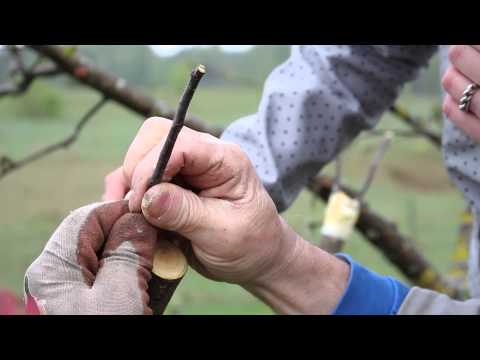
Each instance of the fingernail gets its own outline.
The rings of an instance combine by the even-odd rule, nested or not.
[[[142,209],[151,217],[155,218],[159,218],[165,211],[167,209],[170,196],[169,192],[165,191],[151,190],[146,192],[142,200]]]

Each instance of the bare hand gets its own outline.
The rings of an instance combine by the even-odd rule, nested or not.
[[[442,80],[442,84],[447,94],[444,102],[443,109],[445,113],[451,121],[475,141],[480,142],[480,94],[476,94],[472,99],[469,113],[460,110],[458,107],[459,102],[467,86],[472,83],[480,84],[480,45],[453,45],[449,51],[449,56],[451,65],[446,72]]]
[[[293,252],[296,245],[297,236],[279,216],[274,204],[258,178],[250,161],[238,145],[224,142],[212,136],[185,128],[180,133],[164,175],[164,182],[173,180],[182,187],[172,183],[162,183],[146,191],[148,181],[151,176],[172,121],[161,118],[151,118],[144,123],[129,149],[123,165],[124,175],[132,191],[129,201],[130,210],[136,212],[142,211],[147,221],[159,228],[175,232],[189,240],[192,252],[190,258],[190,263],[206,276],[218,280],[241,284],[251,283],[270,276],[280,269],[283,259]]]

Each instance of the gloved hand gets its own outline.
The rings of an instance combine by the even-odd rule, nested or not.
[[[128,201],[121,201],[92,204],[73,211],[60,225],[49,240],[41,254],[29,267],[25,276],[25,297],[27,302],[34,301],[41,314],[152,314],[151,310],[148,306],[147,284],[150,279],[155,244],[157,240],[157,230],[146,222],[141,214],[129,214]]]

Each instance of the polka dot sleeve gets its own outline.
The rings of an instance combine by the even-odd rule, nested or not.
[[[445,116],[442,138],[442,146],[445,165],[452,180],[463,193],[474,214],[474,227],[472,231],[472,238],[470,243],[469,272],[469,276],[470,294],[474,297],[480,297],[480,237],[479,233],[480,215],[480,145],[464,133],[461,129],[457,127]],[[448,55],[448,46],[442,46],[440,52],[440,70],[442,75],[445,72],[449,64]]]
[[[436,50],[436,46],[328,45],[293,46],[290,58],[274,70],[267,79],[257,113],[238,120],[228,127],[222,136],[224,140],[238,143],[247,153],[257,170],[258,174],[280,211],[285,210],[294,200],[310,178],[315,175],[363,130],[375,126],[383,112],[394,102],[402,85],[415,77],[419,69],[426,64]]]

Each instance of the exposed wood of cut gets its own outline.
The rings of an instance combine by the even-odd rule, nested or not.
[[[153,261],[152,279],[150,280],[149,287],[150,302],[149,305],[155,315],[162,315],[175,290],[187,271],[188,267],[188,262],[180,249],[168,241],[164,240],[158,242]]]

